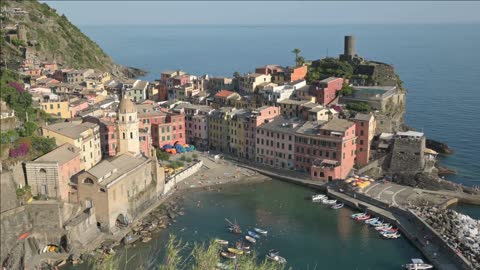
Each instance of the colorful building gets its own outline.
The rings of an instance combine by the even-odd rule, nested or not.
[[[76,124],[69,122],[61,122],[42,127],[43,136],[49,138],[55,138],[56,142],[58,146],[68,143],[80,149],[81,157],[81,169],[85,169],[87,170],[100,162],[102,156],[100,138],[100,130],[97,124],[86,122],[80,124]]]
[[[256,128],[256,162],[260,164],[272,167],[292,170],[295,169],[295,159],[294,161],[295,154],[294,150],[295,142],[295,132],[302,126],[304,122],[297,118],[286,118],[282,116],[278,116],[263,124]]]
[[[316,91],[316,101],[321,104],[329,104],[336,98],[337,94],[337,92],[341,90],[343,86],[343,78],[329,77],[317,83],[315,93]]]
[[[213,150],[223,152],[227,152],[229,148],[230,139],[229,126],[230,121],[232,118],[236,109],[232,107],[223,107],[212,112],[207,118],[208,128],[209,148]]]
[[[29,185],[33,196],[43,196],[69,203],[76,202],[76,193],[71,187],[71,177],[81,171],[81,158],[80,149],[70,144],[65,143],[52,151],[38,158],[33,161],[25,162],[25,169],[28,187]]]
[[[167,144],[173,145],[177,143],[183,145],[186,143],[185,124],[185,116],[181,114],[168,113],[162,121],[161,123],[151,123],[151,130],[152,144],[157,147],[161,148]]]
[[[313,179],[326,180],[331,181],[335,179],[345,178],[352,169],[354,165],[356,145],[355,123],[342,119],[335,118],[327,122],[321,121],[309,121],[296,131],[295,144],[295,165],[296,169],[308,172]]]
[[[371,148],[371,144],[376,131],[375,132],[376,122],[374,116],[370,114],[365,114],[357,113],[353,119],[355,123],[356,129],[357,142],[356,146],[356,158],[355,162],[357,166],[361,167],[366,165],[370,162]]]

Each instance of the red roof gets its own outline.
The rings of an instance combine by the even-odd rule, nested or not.
[[[235,92],[227,90],[222,90],[218,92],[215,96],[215,97],[226,98],[230,96],[235,93]]]

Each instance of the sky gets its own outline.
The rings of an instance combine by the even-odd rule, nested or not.
[[[244,25],[257,24],[384,24],[439,23],[480,23],[480,2],[468,1],[451,1],[424,2],[412,1],[387,2],[373,1],[338,1],[334,2],[320,1],[180,1],[173,2],[161,1],[43,1],[56,9],[59,14],[65,14],[71,22],[78,25],[167,25],[184,24],[188,25],[195,24],[203,25],[214,24]]]

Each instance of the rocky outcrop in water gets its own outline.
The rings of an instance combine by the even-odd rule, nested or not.
[[[445,154],[450,155],[448,154],[453,154],[453,150],[443,143],[432,139],[427,139],[426,142],[426,147],[435,151],[439,153],[440,154]]]
[[[474,269],[480,269],[480,220],[476,220],[466,215],[454,211],[450,209],[441,209],[433,207],[414,208],[414,212],[423,219],[442,236],[443,239],[453,248],[459,250],[464,257],[472,263]]]

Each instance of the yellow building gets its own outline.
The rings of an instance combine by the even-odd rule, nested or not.
[[[71,118],[71,114],[69,108],[69,102],[67,101],[49,101],[47,102],[41,102],[40,104],[42,109],[47,113],[62,118]]]
[[[82,169],[88,170],[99,162],[100,162],[102,156],[100,142],[100,135],[99,126],[96,124],[87,122],[79,124],[74,124],[70,122],[63,122],[46,126],[42,128],[43,136],[49,138],[55,138],[56,142],[58,146],[68,143],[80,149],[81,157]]]

